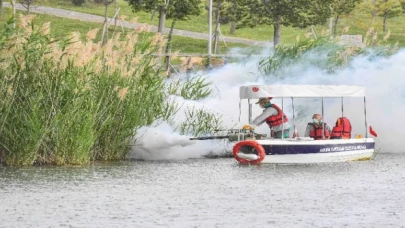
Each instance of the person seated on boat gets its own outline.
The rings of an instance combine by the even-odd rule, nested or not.
[[[348,118],[344,117],[341,117],[337,119],[336,124],[333,128],[331,134],[331,139],[350,139],[351,137],[351,133],[352,127],[350,122]]]
[[[256,104],[259,104],[262,109],[263,107],[263,113],[256,117],[252,122],[252,126],[258,126],[266,122],[270,128],[271,132],[271,137],[279,139],[284,138],[289,138],[289,130],[290,126],[288,123],[288,118],[277,105],[271,103],[270,100],[273,98],[271,97],[267,98],[260,98]]]
[[[312,123],[308,123],[305,134],[305,137],[310,137],[316,140],[320,140],[323,139],[322,131],[324,131],[324,139],[329,139],[331,130],[330,131],[330,126],[326,123],[323,122],[323,120],[322,115],[318,114],[314,114],[312,117]]]

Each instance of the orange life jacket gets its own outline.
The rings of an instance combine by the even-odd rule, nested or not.
[[[311,131],[309,136],[312,138],[316,139],[314,140],[319,140],[323,139],[322,136],[322,130],[324,130],[324,135],[326,140],[327,139],[330,137],[330,133],[328,129],[327,128],[326,123],[324,123],[321,125],[316,124],[312,123],[308,123],[308,124],[313,126],[314,128],[315,129]]]
[[[278,114],[274,116],[270,116],[265,120],[269,127],[272,127],[281,125],[283,123],[288,122],[288,118],[287,117],[277,105],[273,104],[269,107],[272,107],[276,109],[278,113]]]
[[[336,121],[336,125],[337,126],[333,127],[331,134],[331,139],[350,139],[351,137],[351,133],[352,127],[350,122],[348,118],[344,117],[341,117]]]

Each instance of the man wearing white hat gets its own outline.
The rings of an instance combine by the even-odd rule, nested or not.
[[[283,135],[283,138],[289,138],[289,130],[290,126],[288,123],[288,119],[287,117],[277,105],[271,103],[270,100],[273,98],[271,97],[268,98],[260,98],[258,102],[255,104],[257,104],[261,105],[259,106],[264,109],[263,113],[254,119],[252,123],[254,126],[258,126],[266,122],[270,128],[272,137],[281,139]],[[284,133],[283,131],[284,128]]]

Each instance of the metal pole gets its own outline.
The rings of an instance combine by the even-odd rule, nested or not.
[[[281,135],[282,133],[282,138],[281,138],[283,141],[284,137],[284,118],[283,103],[283,96],[282,99],[282,110],[281,108],[282,112],[282,124],[281,122],[282,126],[282,132]]]
[[[344,115],[344,106],[343,102],[344,104],[343,97],[341,97],[341,104],[342,114],[341,121],[343,128],[342,127],[342,132],[341,132],[343,136],[344,132],[344,126],[345,128],[343,119]]]
[[[209,29],[208,46],[208,62],[209,60],[208,64],[210,67],[211,63],[212,46],[212,0],[209,0]]]
[[[368,126],[367,122],[367,118],[366,105],[366,98],[364,95],[364,108],[365,122],[365,129],[366,133],[365,134],[367,139],[368,137],[368,133],[367,126]]]
[[[241,101],[242,101],[240,98],[239,105],[239,124],[241,120]]]
[[[324,120],[322,123],[322,126],[321,126],[323,130],[322,131],[322,139],[325,139],[325,132],[324,125],[325,127]],[[322,97],[322,118],[323,120],[325,119],[324,116],[324,97]]]
[[[294,104],[294,100],[292,96],[291,100],[292,98],[292,104],[293,118],[293,129],[294,127],[293,132],[294,130],[293,134],[295,134],[295,128],[296,130],[295,123],[295,113]]]
[[[329,26],[329,35],[331,39],[332,35],[332,29],[333,25],[331,24],[333,24],[332,19],[333,21],[332,17],[330,17]]]
[[[249,124],[252,124],[252,104],[250,103],[250,99],[248,99],[249,109]]]

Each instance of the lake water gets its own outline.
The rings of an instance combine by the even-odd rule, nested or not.
[[[0,227],[405,227],[405,154],[381,153],[372,161],[333,164],[301,165],[274,165],[244,166],[238,165],[234,159],[230,158],[151,162],[137,161],[113,163],[97,163],[89,166],[73,167],[34,167],[12,168],[0,167]]]

